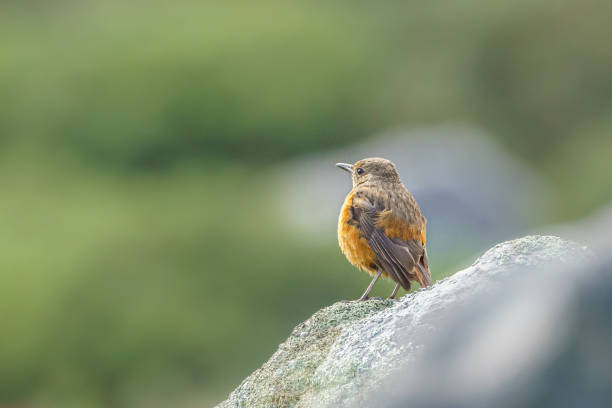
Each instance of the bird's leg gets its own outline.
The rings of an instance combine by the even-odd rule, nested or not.
[[[373,287],[377,280],[380,276],[382,272],[382,269],[379,269],[377,274],[376,274],[371,282],[359,300],[359,301],[363,301],[368,299],[368,296]]]
[[[395,299],[395,297],[399,289],[400,285],[401,284],[397,283],[396,284],[390,296],[389,295],[389,299]]]

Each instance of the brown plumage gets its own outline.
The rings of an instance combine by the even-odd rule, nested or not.
[[[337,166],[351,173],[353,188],[346,198],[340,213],[338,225],[338,240],[342,251],[350,263],[375,276],[360,300],[365,300],[380,275],[390,278],[397,283],[390,297],[394,298],[400,285],[409,292],[411,281],[416,280],[423,288],[432,285],[426,250],[426,221],[416,201],[401,182],[394,164],[386,159],[378,158],[366,158],[351,165],[338,162]]]

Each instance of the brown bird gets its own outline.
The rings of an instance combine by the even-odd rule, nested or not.
[[[402,183],[394,163],[382,158],[365,158],[353,164],[337,163],[338,167],[351,173],[353,188],[347,196],[341,209],[338,224],[338,237],[340,248],[350,263],[362,270],[367,271],[373,278],[371,282],[359,300],[366,300],[375,283],[381,274],[397,283],[390,297],[394,299],[400,286],[409,291],[412,280],[417,280],[423,288],[432,285],[426,250],[426,220],[413,196]]]

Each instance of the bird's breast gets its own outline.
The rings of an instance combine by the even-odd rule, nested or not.
[[[353,197],[353,191],[346,198],[341,209],[338,222],[338,238],[339,246],[349,262],[355,266],[372,274],[376,273],[378,268],[376,264],[376,257],[362,233],[357,222],[353,217],[352,207]]]

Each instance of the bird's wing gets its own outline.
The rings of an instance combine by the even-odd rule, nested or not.
[[[384,271],[388,273],[391,278],[398,283],[406,290],[410,290],[410,280],[417,279],[423,288],[431,284],[431,278],[429,273],[424,245],[416,239],[402,240],[398,238],[389,238],[381,228],[377,227],[376,223],[378,212],[374,204],[363,194],[356,194],[353,198],[353,209],[354,215],[365,237]]]

